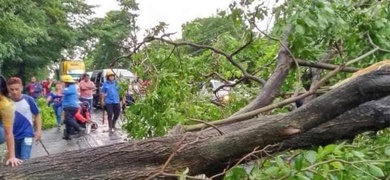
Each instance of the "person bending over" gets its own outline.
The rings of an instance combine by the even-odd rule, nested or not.
[[[89,134],[90,131],[95,131],[97,128],[97,123],[92,121],[91,118],[91,116],[89,110],[89,103],[84,101],[85,102],[82,102],[80,107],[78,109],[76,113],[75,117],[78,123],[81,127],[86,128],[86,134]]]

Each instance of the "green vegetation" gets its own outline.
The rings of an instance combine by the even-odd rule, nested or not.
[[[276,154],[271,157],[264,157],[257,161],[253,168],[249,170],[249,174],[242,166],[237,166],[227,173],[226,180],[246,179],[261,180],[287,179],[290,180],[322,180],[326,179],[335,180],[371,180],[388,179],[390,176],[390,129],[386,129],[378,132],[376,136],[368,133],[357,136],[352,143],[342,142],[338,144],[330,144],[323,147],[321,146],[312,150],[295,150]]]
[[[106,68],[110,66],[129,69],[140,77],[145,77],[152,80],[145,97],[136,97],[136,104],[128,108],[124,127],[132,138],[140,139],[165,135],[169,129],[179,124],[196,124],[198,120],[211,121],[228,117],[249,103],[261,92],[263,85],[253,79],[246,79],[240,84],[234,87],[231,103],[224,106],[216,106],[210,102],[210,95],[200,94],[200,85],[212,79],[241,80],[246,73],[267,81],[275,69],[281,39],[290,28],[286,45],[294,59],[312,62],[328,63],[338,65],[365,54],[377,46],[383,49],[390,49],[390,12],[388,2],[372,0],[310,1],[292,0],[275,7],[272,12],[264,5],[252,0],[234,1],[227,11],[220,11],[214,16],[196,19],[183,25],[182,38],[166,43],[155,38],[165,33],[166,24],[162,22],[147,32],[147,37],[143,43],[137,42],[137,16],[138,6],[134,0],[120,0],[121,10],[111,11],[103,18],[87,19],[92,7],[79,0],[24,1],[8,0],[0,3],[0,24],[0,66],[3,74],[7,76],[16,75],[26,78],[34,74],[40,78],[47,76],[49,70],[45,67],[58,62],[64,50],[71,57],[75,49],[83,47],[88,69]],[[269,157],[261,158],[249,173],[239,166],[229,171],[225,179],[335,179],[383,179],[390,176],[390,130],[382,130],[376,136],[360,135],[351,143],[344,142],[303,150],[286,151]],[[287,97],[286,93],[303,89],[308,90],[313,81],[311,75],[313,68],[293,66],[284,80],[279,93],[273,102],[278,102]],[[44,130],[55,126],[55,118],[51,108],[47,106],[42,98],[38,102],[41,110]],[[390,58],[390,53],[378,51],[365,57],[352,66],[362,68],[379,61]],[[256,25],[266,20],[263,18],[271,14],[275,19],[275,25],[267,31],[262,31]],[[339,73],[324,85],[330,85],[349,76],[349,73]],[[290,111],[287,107],[273,109],[269,114],[274,114]],[[120,95],[125,93],[128,82],[120,82]],[[199,44],[191,47],[186,42]],[[321,71],[318,76],[322,76],[328,71]],[[233,57],[224,55],[236,52]],[[175,43],[188,45],[171,45]],[[239,68],[231,62],[239,64]]]
[[[56,118],[52,107],[47,105],[46,101],[44,98],[40,98],[37,100],[37,104],[39,108],[41,114],[42,124],[42,128],[43,130],[52,128],[56,126],[57,125],[56,120]]]

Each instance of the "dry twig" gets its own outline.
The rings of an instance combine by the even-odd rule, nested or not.
[[[225,133],[217,127],[214,125],[202,120],[190,118],[189,120],[195,121],[201,123],[205,124],[213,128],[218,131],[220,135],[224,135]]]

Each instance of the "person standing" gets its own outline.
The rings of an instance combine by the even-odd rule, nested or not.
[[[45,97],[49,97],[51,92],[51,88],[52,82],[50,78],[47,78],[46,80],[42,82],[42,85]]]
[[[13,131],[13,124],[14,120],[15,108],[13,103],[12,100],[8,99],[7,95],[8,95],[7,83],[4,77],[0,76],[0,144],[6,143],[7,148],[8,152],[8,158],[6,162],[6,165],[11,165],[12,167],[20,165],[22,162],[22,160],[16,158],[15,153],[15,141]]]
[[[35,99],[35,100],[42,96],[43,90],[43,89],[42,85],[38,82],[36,80],[36,76],[35,78],[34,76],[30,78],[30,81],[28,85],[26,85],[25,89],[27,90],[25,91],[29,93],[27,94]]]
[[[49,106],[52,105],[55,115],[56,115],[57,127],[60,129],[62,121],[62,105],[61,103],[63,95],[62,92],[62,86],[61,82],[57,82],[55,83],[55,87],[54,89],[50,94],[47,99]]]
[[[71,76],[69,75],[63,75],[61,78],[62,82],[65,83],[65,87],[63,91],[62,106],[65,116],[64,124],[65,123],[64,135],[63,139],[67,140],[71,140],[70,135],[72,132],[72,127],[78,133],[82,132],[81,131],[80,127],[75,118],[75,115],[78,109],[78,91],[75,82]]]
[[[115,75],[111,70],[106,73],[106,80],[103,84],[101,90],[101,103],[102,107],[104,107],[107,112],[108,119],[109,131],[110,135],[117,129],[116,127],[116,123],[119,117],[121,109],[120,106],[119,88],[117,82],[115,78]]]
[[[24,160],[30,158],[33,140],[37,141],[40,140],[42,129],[42,125],[41,116],[37,105],[34,99],[30,96],[22,94],[23,88],[22,82],[20,78],[16,77],[11,77],[7,82],[9,93],[11,98],[14,102],[15,106],[15,113],[13,130],[15,142],[15,157]],[[34,121],[36,129],[34,133]]]
[[[88,102],[89,105],[92,105],[93,101],[93,90],[95,89],[95,85],[90,79],[89,75],[86,73],[82,75],[81,80],[79,84],[80,94],[80,101],[83,102]],[[89,106],[88,111],[91,112],[92,106]]]

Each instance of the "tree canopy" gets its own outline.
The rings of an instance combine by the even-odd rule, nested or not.
[[[319,89],[329,90],[329,86],[349,76],[353,72],[390,57],[390,15],[388,2],[372,0],[312,1],[295,0],[282,2],[272,9],[260,1],[248,0],[233,1],[227,10],[217,12],[212,17],[197,18],[182,25],[182,38],[171,40],[171,33],[165,30],[167,23],[161,22],[145,32],[145,37],[137,37],[139,29],[137,25],[138,5],[134,0],[119,0],[122,9],[108,12],[104,18],[87,19],[93,8],[81,0],[25,1],[10,0],[0,3],[0,8],[4,13],[0,15],[0,31],[5,33],[0,34],[0,58],[2,73],[8,76],[16,74],[23,77],[38,73],[41,68],[57,61],[65,50],[70,51],[76,47],[83,47],[89,69],[117,67],[129,69],[140,77],[151,80],[151,85],[147,88],[145,97],[137,97],[137,102],[126,110],[126,120],[124,127],[132,139],[142,139],[172,134],[176,130],[182,133],[225,124],[238,122],[255,118],[283,113],[296,113],[296,102],[307,104],[322,96]],[[360,151],[354,151],[343,144],[317,147],[307,151],[296,151],[288,152],[289,160],[284,159],[286,154],[267,159],[248,174],[243,168],[230,169],[225,178],[251,178],[262,177],[292,179],[341,179],[346,176],[363,177],[367,179],[378,179],[388,175],[388,162],[377,160],[389,156],[389,141],[372,142],[386,155],[381,156],[361,155],[374,150],[363,146],[369,137],[361,134],[352,145],[358,145]],[[233,90],[230,103],[217,106],[210,101],[213,92],[206,94],[200,94],[201,87],[212,79],[217,79],[223,82],[235,81],[229,85]],[[274,18],[271,28],[266,30],[259,25],[270,17]],[[369,163],[363,168],[357,168],[355,163],[347,163],[350,158],[357,163],[364,162]],[[387,139],[389,134],[386,130],[380,133]],[[300,127],[298,132],[305,132],[310,130]],[[231,137],[234,132],[230,132],[226,135]],[[328,101],[329,105],[338,106]]]

